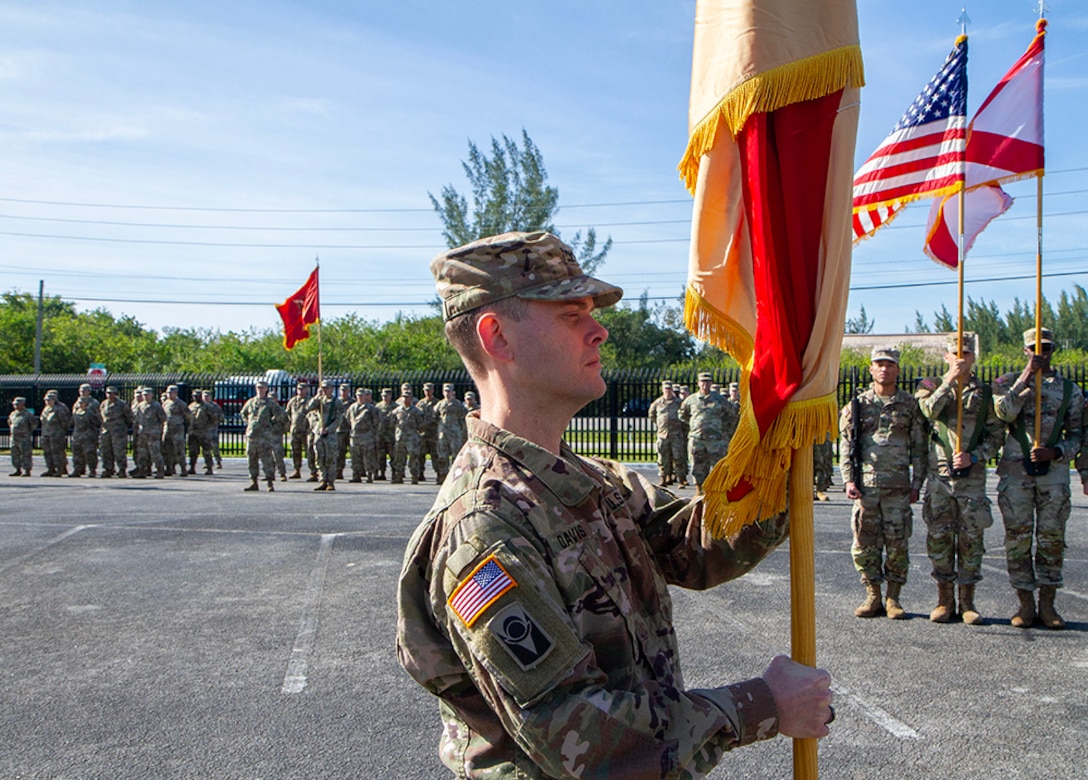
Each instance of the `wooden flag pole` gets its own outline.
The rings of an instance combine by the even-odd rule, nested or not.
[[[321,384],[323,379],[322,356],[321,327],[320,304],[320,274],[318,274],[318,309],[319,313],[316,324],[317,328],[318,360],[318,383],[317,392],[320,392]],[[319,257],[315,257],[315,267],[319,270],[320,265],[319,261]]]
[[[957,340],[957,358],[963,360],[964,320],[964,314],[965,242],[965,181],[960,188],[958,196],[959,205],[958,224],[958,305]],[[956,395],[957,405],[956,432],[954,450],[957,454],[962,452],[963,410],[963,390],[964,384],[963,377],[958,374]]]
[[[1035,344],[1034,348],[1036,356],[1041,353],[1042,308],[1043,299],[1042,294],[1042,238],[1043,208],[1042,204],[1043,188],[1043,172],[1037,174],[1037,241],[1036,266]],[[1033,446],[1040,447],[1041,433],[1042,369],[1035,371],[1035,410],[1033,440]]]
[[[789,476],[791,615],[791,649],[793,661],[813,667],[816,665],[816,630],[814,552],[813,460],[813,447],[809,446],[794,450]],[[793,739],[793,763],[795,780],[815,780],[818,776],[818,739]]]

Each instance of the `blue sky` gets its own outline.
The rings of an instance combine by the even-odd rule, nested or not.
[[[426,197],[448,183],[467,189],[460,166],[470,138],[486,148],[492,136],[529,134],[541,150],[562,208],[555,223],[567,238],[591,225],[616,242],[601,275],[625,288],[629,297],[676,298],[685,282],[691,206],[674,167],[685,149],[694,1],[690,0],[506,0],[343,2],[9,2],[0,0],[0,290],[57,294],[85,309],[103,307],[154,328],[195,327],[238,331],[279,326],[273,305],[294,291],[321,257],[323,316],[358,315],[371,321],[427,311],[434,294],[427,263],[443,246],[441,226]],[[1088,153],[1083,139],[1088,101],[1088,7],[1080,0],[1050,0],[1047,13],[1045,233],[1044,292],[1053,299],[1074,284],[1088,285]],[[957,33],[961,2],[858,0],[868,86],[864,89],[856,161],[865,160],[943,61]],[[956,311],[955,277],[920,252],[927,204],[917,204],[855,251],[849,314],[864,306],[879,333],[898,332],[944,305]],[[1035,182],[1008,185],[1017,203],[979,238],[966,264],[968,295],[1007,307],[1034,296]],[[1032,0],[970,1],[969,108],[972,112],[1030,41],[1038,6]]]

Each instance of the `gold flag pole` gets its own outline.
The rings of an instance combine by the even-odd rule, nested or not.
[[[957,356],[958,360],[963,360],[964,336],[964,295],[965,237],[964,216],[965,204],[965,181],[959,191],[958,238],[959,242],[958,253],[958,311],[957,334]],[[956,391],[957,405],[956,432],[954,450],[956,454],[962,453],[963,409],[963,395],[964,381],[962,375],[957,375],[957,387]]]
[[[1037,240],[1036,263],[1035,347],[1035,355],[1041,354],[1042,306],[1043,302],[1042,291],[1042,264],[1043,208],[1042,204],[1043,186],[1043,172],[1039,172],[1037,176]],[[1041,433],[1042,370],[1038,369],[1035,373],[1035,410],[1033,440],[1033,447],[1040,447]]]
[[[318,360],[318,391],[320,389],[323,378],[322,357],[321,327],[320,304],[320,275],[318,272],[318,307],[319,315],[316,322],[317,330]],[[315,256],[315,267],[319,270],[320,265],[319,261],[319,257]]]
[[[791,578],[791,654],[794,661],[814,668],[816,664],[816,628],[814,554],[813,456],[813,448],[809,446],[794,450],[789,475],[790,542],[789,547]],[[794,780],[815,780],[818,775],[818,740],[813,738],[805,739],[794,738],[793,743]]]

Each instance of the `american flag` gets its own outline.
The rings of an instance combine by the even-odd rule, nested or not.
[[[448,599],[450,606],[466,625],[471,627],[483,612],[502,595],[517,584],[492,555],[477,567],[466,579],[461,582]]]
[[[892,132],[855,174],[853,186],[853,229],[855,241],[870,235],[893,218],[904,204],[913,200],[943,195],[962,187],[964,179],[966,134],[967,58],[967,37],[960,35],[942,67],[913,102]]]

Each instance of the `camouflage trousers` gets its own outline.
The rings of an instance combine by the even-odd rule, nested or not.
[[[185,458],[185,436],[184,425],[167,425],[163,431],[162,446],[162,456],[166,474],[175,474],[179,469],[182,474],[186,473]]]
[[[436,463],[437,480],[442,483],[448,474],[452,460],[460,450],[464,443],[464,438],[459,431],[454,432],[440,431],[438,435],[438,455]]]
[[[246,449],[250,477],[253,482],[258,481],[260,471],[263,467],[265,477],[267,481],[274,481],[276,473],[275,460],[273,450],[276,445],[278,437],[274,434],[265,433],[252,435],[247,438]]]
[[[853,541],[851,551],[855,569],[861,574],[861,582],[879,584],[885,580],[901,584],[906,582],[909,565],[909,541],[913,528],[909,489],[882,489],[864,486],[862,498],[855,501],[852,516]]]
[[[322,483],[334,485],[337,474],[338,444],[338,435],[334,432],[322,436],[318,435],[313,437],[313,444],[318,475]]]
[[[164,473],[164,461],[161,446],[162,441],[160,432],[153,433],[139,433],[136,438],[134,457],[138,471],[146,475],[152,474],[152,467],[158,476]]]
[[[399,440],[395,442],[391,464],[392,480],[404,480],[406,466],[413,479],[423,481],[423,464],[421,456],[420,440],[412,441]]]
[[[103,472],[107,474],[118,473],[124,474],[127,470],[127,452],[128,438],[127,431],[123,428],[109,429],[100,433],[99,440],[99,449]]]
[[[93,476],[97,472],[98,460],[98,453],[97,448],[98,438],[95,431],[90,431],[85,433],[73,434],[71,442],[72,454],[72,465],[74,474],[82,474],[88,472]]]
[[[938,479],[928,479],[923,506],[923,518],[927,527],[926,543],[928,556],[932,563],[932,575],[937,581],[965,585],[974,584],[982,580],[981,567],[984,552],[984,531],[993,524],[990,502],[985,494],[984,483],[978,485],[977,490],[972,489],[954,494],[950,485]]]
[[[656,440],[659,476],[662,480],[674,476],[679,480],[686,480],[688,469],[685,446],[682,435],[676,433]]]
[[[822,443],[814,444],[813,458],[814,478],[815,490],[825,492],[832,486],[833,460],[833,447],[829,437]]]
[[[709,441],[693,438],[689,438],[688,452],[691,471],[697,485],[702,485],[716,463],[726,455],[727,447],[725,441]]]
[[[1032,590],[1041,585],[1063,586],[1062,572],[1064,557],[1066,524],[1071,512],[1071,492],[1067,474],[1064,482],[1041,483],[1030,477],[1021,478],[1001,476],[998,486],[998,502],[1005,526],[1005,547],[1010,584],[1017,589]],[[1033,540],[1035,549],[1034,560],[1032,554]]]
[[[12,465],[14,469],[29,473],[32,468],[32,436],[20,436],[16,435],[11,438],[11,448],[10,452]]]
[[[420,451],[420,476],[422,476],[428,456],[430,457],[432,466],[437,476],[438,468],[437,462],[438,456],[437,432],[432,433],[426,433],[421,435]]]
[[[376,441],[372,436],[368,438],[358,437],[351,440],[351,456],[352,478],[372,480],[376,476],[377,460],[377,452]]]
[[[47,474],[60,474],[67,473],[66,435],[62,433],[43,433],[40,438]]]
[[[315,455],[311,441],[311,437],[309,431],[304,431],[290,434],[290,442],[292,462],[295,471],[301,472],[304,456],[311,475],[316,473]]]
[[[342,473],[346,467],[347,461],[347,455],[350,445],[350,431],[337,431],[337,473]]]
[[[211,438],[207,431],[190,431],[188,438],[188,454],[190,467],[194,468],[202,453],[206,468],[211,469],[213,465],[213,456],[211,444]]]
[[[272,451],[276,470],[282,477],[286,478],[285,452],[284,437],[282,433],[273,436],[273,444]]]
[[[379,438],[377,450],[377,457],[378,461],[377,466],[378,474],[383,478],[385,477],[387,464],[393,460],[394,446],[392,437],[383,436]]]
[[[208,432],[209,441],[213,457],[217,465],[221,467],[222,463],[219,447],[219,430],[218,425]]]

